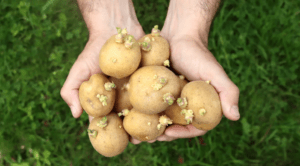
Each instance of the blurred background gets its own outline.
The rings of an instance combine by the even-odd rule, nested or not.
[[[300,1],[294,0],[257,0],[245,1],[227,0],[222,2],[211,28],[209,40],[209,48],[226,71],[229,76],[240,89],[240,105],[241,119],[236,123],[224,118],[216,128],[203,136],[189,139],[181,139],[169,142],[142,143],[138,145],[129,144],[127,148],[122,154],[112,158],[105,158],[100,155],[92,148],[87,135],[88,116],[85,112],[79,119],[74,119],[67,105],[60,96],[60,90],[72,65],[83,48],[88,38],[88,33],[75,1],[45,0],[41,1],[35,0],[0,0],[0,143],[0,165],[9,166],[58,166],[129,165],[161,165],[165,166],[170,165],[206,166],[215,165],[268,165],[272,166],[299,165],[300,147],[300,84],[299,80],[300,48]],[[138,18],[146,33],[149,33],[152,26],[157,24],[162,28],[167,11],[169,0],[133,0]]]

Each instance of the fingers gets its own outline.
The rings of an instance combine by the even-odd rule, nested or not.
[[[199,130],[193,126],[191,125],[184,126],[176,125],[168,127],[165,131],[165,134],[162,135],[156,138],[155,140],[147,141],[149,143],[153,143],[157,140],[158,141],[171,141],[175,140],[179,138],[190,138],[203,135],[208,131]],[[132,137],[131,136],[130,142],[131,142],[134,144],[139,144],[142,142],[138,140]]]
[[[82,82],[88,80],[91,74],[90,71],[86,65],[82,60],[78,59],[77,60],[72,67],[66,80],[60,92],[62,97],[66,103],[67,103],[71,110],[72,114],[74,118],[78,118],[82,114],[82,110],[79,99],[78,90]]]
[[[132,137],[131,136],[130,141],[131,143],[136,144],[140,144],[142,142],[138,140]]]
[[[139,144],[143,141],[140,141],[132,137],[131,136],[130,141],[131,143],[135,144]],[[149,141],[146,142],[151,143],[157,142],[156,141],[156,139]]]
[[[168,127],[165,132],[165,135],[169,137],[182,138],[190,138],[203,135],[208,131],[199,130],[190,124],[190,125],[185,126],[175,125]]]
[[[164,134],[158,137],[157,138],[158,141],[172,141],[178,138],[168,136],[165,134]]]
[[[227,83],[230,84],[223,89],[222,89],[219,94],[222,106],[223,113],[225,116],[227,118],[235,121],[239,119],[240,117],[239,109],[238,105],[239,95],[239,90],[237,86],[230,81],[230,82]]]
[[[156,142],[157,139],[153,139],[155,140],[147,141],[148,143],[152,143]]]

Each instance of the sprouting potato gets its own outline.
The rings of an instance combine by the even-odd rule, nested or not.
[[[104,74],[114,77],[119,79],[124,78],[132,74],[138,67],[140,63],[141,59],[141,52],[140,47],[138,43],[132,35],[128,35],[126,29],[121,30],[119,27],[117,35],[113,35],[110,39],[108,39],[104,45],[103,45],[99,55],[99,64],[100,68]]]
[[[204,130],[210,130],[217,126],[220,122],[222,118],[223,113],[222,112],[221,104],[218,93],[217,92],[213,86],[208,82],[210,81],[192,81],[185,85],[181,93],[181,99],[186,98],[187,102],[185,109],[184,108],[185,113],[189,114],[190,109],[193,113],[192,121],[192,125],[199,129]]]
[[[119,115],[124,115],[125,117],[123,121],[124,129],[125,127],[126,132],[130,134],[132,137],[141,141],[148,141],[156,139],[158,136],[162,135],[167,125],[172,124],[172,121],[166,116],[159,116],[158,114],[154,114],[150,115],[151,114],[145,114],[138,111],[133,108],[131,111],[127,110],[125,110]]]
[[[112,157],[117,155],[123,152],[127,146],[129,141],[129,137],[125,130],[124,129],[122,120],[116,113],[112,112],[106,116],[102,117],[94,118],[91,122],[88,128],[88,132],[90,141],[92,145],[96,151],[104,156],[108,157]]]
[[[93,117],[97,117],[104,116],[110,113],[113,108],[115,101],[115,84],[114,84],[107,79],[103,74],[95,74],[91,76],[89,80],[82,83],[79,89],[79,99],[82,107],[86,112],[89,115]]]
[[[165,110],[169,106],[173,104],[175,100],[180,94],[180,85],[178,77],[171,71],[167,68],[163,66],[146,66],[139,69],[131,75],[129,82],[129,96],[130,102],[135,109],[143,113],[148,114],[156,114],[161,112]]]
[[[179,104],[183,105],[185,103],[181,103],[186,101],[184,100],[183,102],[181,98],[179,98],[178,97],[177,102],[175,102],[164,111],[164,114],[168,116],[173,122],[173,124],[186,125],[190,123],[187,121],[189,117],[184,115],[187,115],[185,114],[181,111],[185,108],[179,106],[178,103],[179,101]],[[178,77],[180,82],[180,89],[182,90],[183,88],[188,82],[183,75],[179,75]]]
[[[168,41],[161,36],[157,25],[152,29],[152,33],[145,36],[138,40],[142,50],[141,52],[142,56],[141,62],[141,66],[147,66],[151,65],[160,66],[170,66],[169,62],[170,52],[169,50],[170,48]]]

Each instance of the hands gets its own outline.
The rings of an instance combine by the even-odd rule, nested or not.
[[[190,80],[209,80],[219,93],[222,105],[223,112],[226,117],[231,120],[238,120],[240,116],[238,109],[239,89],[228,77],[222,67],[207,48],[207,41],[209,28],[214,14],[216,10],[205,10],[215,6],[210,5],[216,5],[218,0],[204,0],[200,1],[196,0],[185,3],[184,0],[172,0],[170,4],[168,15],[161,33],[162,36],[168,40],[170,44],[171,54],[170,58],[172,67],[177,71],[185,76]],[[89,40],[84,49],[72,67],[68,76],[61,90],[61,96],[69,106],[74,117],[77,118],[82,114],[82,109],[79,101],[78,90],[82,82],[88,80],[90,76],[97,73],[101,73],[98,63],[98,57],[102,46],[109,37],[116,33],[116,27],[126,27],[128,31],[137,39],[141,38],[144,34],[142,28],[138,22],[132,4],[131,0],[118,0],[114,3],[107,1],[101,1],[101,3],[97,3],[93,0],[77,0],[90,33]],[[191,125],[185,127],[177,125],[172,125],[166,129],[165,134],[156,139],[160,141],[170,141],[180,138],[189,138],[197,136],[204,135],[206,131],[199,130]],[[195,3],[200,3],[207,7],[199,10],[198,14],[193,10],[189,13],[189,5],[198,7]],[[137,144],[141,142],[135,139],[131,139],[132,143]],[[155,142],[156,140],[147,142]]]

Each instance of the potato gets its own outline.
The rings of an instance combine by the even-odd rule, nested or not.
[[[110,114],[104,117],[102,117],[94,118],[91,122],[88,128],[89,138],[92,145],[97,152],[104,156],[108,157],[112,157],[117,155],[123,152],[127,146],[129,141],[129,137],[125,130],[124,130],[122,121],[120,117],[118,117],[116,113],[112,112]]]
[[[159,31],[157,26],[156,25],[153,29],[151,34],[146,35],[137,41],[139,42],[142,49],[141,54],[142,54],[141,65],[142,66],[147,66],[151,65],[160,66],[164,65],[164,62],[169,59],[170,55],[170,47],[168,41],[161,36],[160,37]]]
[[[124,109],[132,109],[132,106],[129,100],[129,96],[128,91],[126,86],[128,85],[129,81],[129,77],[123,78],[124,79],[119,79],[112,77],[109,78],[110,81],[115,83],[116,85],[116,98],[114,107],[114,111],[118,113],[122,111]]]
[[[130,78],[129,83],[129,98],[130,102],[135,109],[143,113],[148,114],[156,114],[161,112],[165,110],[168,106],[173,104],[173,103],[180,93],[180,85],[178,77],[170,70],[163,66],[146,66],[142,67],[135,72],[133,74]]]
[[[124,78],[132,74],[138,67],[140,63],[141,59],[141,52],[139,44],[137,42],[132,35],[127,35],[127,31],[123,33],[119,32],[117,35],[113,35],[111,38],[107,40],[105,44],[103,45],[99,55],[99,64],[101,71],[107,75],[108,75],[119,79]]]
[[[173,124],[186,125],[188,124],[186,118],[185,120],[185,115],[181,113],[182,109],[177,103],[175,103],[173,104],[167,108],[164,112],[166,116],[167,116],[172,120]]]
[[[124,114],[125,116],[123,123],[125,129],[128,134],[132,136],[132,137],[141,141],[148,141],[156,139],[158,136],[162,135],[167,125],[172,123],[169,118],[165,116],[161,116],[161,117],[157,114],[153,114],[151,115],[142,113],[138,111],[133,108],[129,113]]]
[[[173,122],[173,124],[186,125],[188,124],[186,118],[185,120],[185,115],[180,112],[184,109],[180,107],[177,102],[175,102],[164,111],[165,115],[167,115]],[[182,90],[183,88],[188,82],[183,75],[180,75],[178,76],[180,84],[180,89]]]
[[[192,120],[192,125],[196,127],[197,129],[206,130],[210,130],[217,126],[220,122],[222,118],[223,113],[222,112],[221,104],[218,93],[216,91],[213,86],[208,83],[210,82],[202,81],[192,81],[185,85],[181,93],[181,98],[185,98],[187,99],[187,103],[186,110],[192,110],[194,115],[193,122]]]
[[[104,116],[110,113],[113,108],[115,101],[115,89],[109,86],[113,86],[106,77],[102,74],[95,74],[91,76],[89,80],[82,83],[79,89],[79,97],[80,103],[82,107],[86,112],[89,115],[95,117]]]

